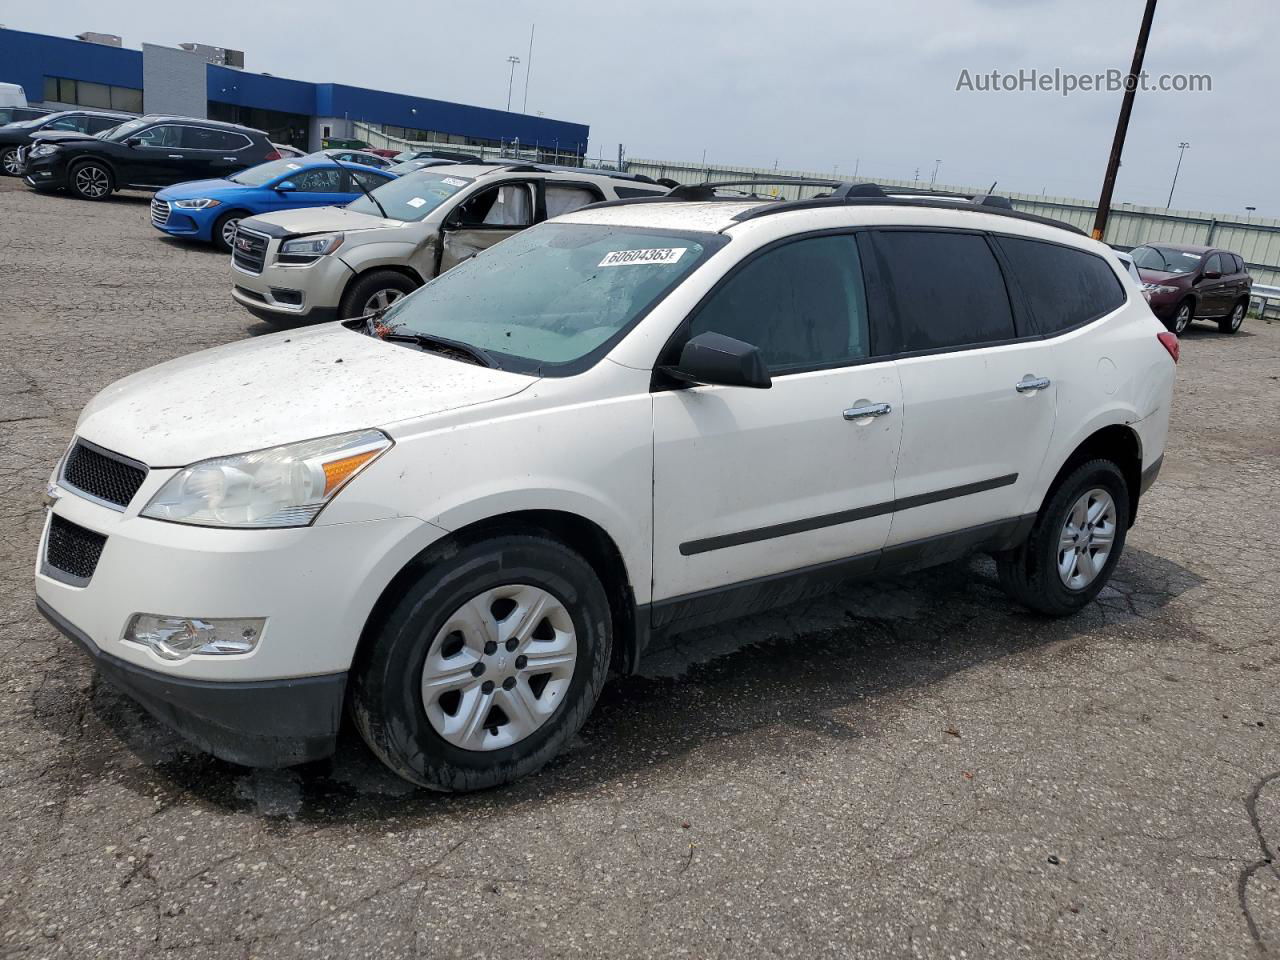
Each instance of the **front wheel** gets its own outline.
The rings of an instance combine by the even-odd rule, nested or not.
[[[1177,335],[1182,336],[1190,325],[1194,317],[1194,312],[1192,303],[1188,300],[1183,302],[1178,305],[1174,318],[1169,325],[1169,329]]]
[[[368,315],[383,310],[417,288],[417,284],[407,276],[391,270],[378,270],[358,278],[343,295],[339,310],[342,320]]]
[[[407,585],[390,611],[370,628],[353,673],[352,712],[357,728],[373,752],[401,777],[423,786],[443,791],[466,791],[502,785],[534,772],[560,753],[586,720],[602,688],[610,661],[611,615],[605,591],[590,565],[579,554],[539,534],[503,536],[435,552],[416,581]]]
[[[1001,584],[1011,597],[1032,610],[1050,616],[1065,616],[1076,612],[1093,600],[1107,583],[1122,552],[1128,527],[1131,508],[1127,483],[1116,464],[1106,459],[1086,462],[1061,481],[1042,508],[1029,537],[1022,546],[995,558]]]
[[[1247,305],[1246,301],[1237,302],[1228,316],[1221,319],[1218,322],[1220,332],[1227,334],[1235,334],[1240,329],[1247,309]]]
[[[5,175],[12,176],[20,176],[22,165],[19,159],[18,148],[5,149],[0,156],[0,167]]]
[[[214,224],[211,233],[211,237],[215,247],[220,251],[228,253],[232,252],[235,235],[238,224],[243,217],[242,213],[238,211],[231,211],[221,215]]]
[[[77,197],[87,200],[102,200],[109,196],[113,188],[113,182],[110,170],[96,161],[85,161],[73,168],[70,174],[69,183],[71,191]]]

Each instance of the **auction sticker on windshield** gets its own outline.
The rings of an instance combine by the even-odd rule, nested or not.
[[[466,186],[467,181],[449,177],[441,178],[443,183],[453,186]]]
[[[655,248],[634,250],[614,251],[607,253],[597,266],[601,267],[637,264],[673,264],[677,262],[688,248]]]

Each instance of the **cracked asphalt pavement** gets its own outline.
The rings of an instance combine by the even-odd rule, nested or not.
[[[1112,585],[1095,605],[1069,621],[1040,620],[1005,601],[986,558],[843,590],[823,599],[682,637],[637,677],[614,679],[572,750],[541,774],[509,788],[465,797],[417,792],[384,771],[350,733],[332,762],[283,771],[254,771],[219,762],[189,747],[108,686],[34,610],[32,580],[43,485],[85,401],[126,373],[204,347],[271,331],[232,304],[223,256],[161,237],[148,224],[147,196],[129,193],[99,204],[34,194],[7,177],[0,181],[0,841],[0,955],[7,957],[574,957],[1113,957],[1246,958],[1280,955],[1280,820],[1280,326],[1250,319],[1235,338],[1199,327],[1184,338],[1171,441],[1162,477],[1146,499]]]

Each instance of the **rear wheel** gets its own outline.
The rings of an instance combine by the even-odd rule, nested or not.
[[[21,169],[18,153],[18,148],[10,148],[5,150],[0,155],[0,167],[5,175],[12,176],[19,176]]]
[[[1228,334],[1234,334],[1240,329],[1247,309],[1247,301],[1241,300],[1234,305],[1231,313],[1227,316],[1219,320],[1218,324],[1220,332]]]
[[[231,252],[237,226],[244,214],[239,211],[230,211],[221,215],[215,223],[211,232],[211,238],[216,248],[227,253]]]
[[[505,784],[538,770],[560,752],[581,727],[596,702],[610,663],[611,613],[604,589],[590,565],[579,555],[547,537],[531,534],[502,536],[437,552],[417,581],[406,586],[393,608],[370,631],[353,674],[352,711],[357,728],[374,753],[399,775],[415,783],[438,790],[467,791]]]
[[[113,180],[110,170],[97,161],[85,161],[75,166],[70,172],[69,181],[70,190],[77,197],[88,200],[102,200],[109,196],[113,189]]]
[[[1011,597],[1036,612],[1055,617],[1075,613],[1094,599],[1106,584],[1123,550],[1131,511],[1128,487],[1118,466],[1110,460],[1092,460],[1081,465],[1060,482],[1042,508],[1029,537],[1021,547],[996,558],[1001,585]]]
[[[418,284],[405,275],[389,270],[378,270],[358,278],[344,294],[340,307],[340,320],[369,315],[385,308],[417,288]]]

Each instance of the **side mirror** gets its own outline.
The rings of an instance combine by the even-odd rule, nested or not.
[[[673,367],[662,367],[663,371],[676,379],[691,383],[768,389],[773,384],[759,349],[755,346],[718,333],[708,332],[692,338],[684,345],[678,364]]]
[[[281,193],[296,192],[298,188],[294,182],[290,180],[284,180],[275,186],[274,190]]]
[[[1220,279],[1223,275],[1217,271],[1205,271],[1202,276],[1204,280],[1213,280]]]
[[[132,137],[125,140],[126,145],[130,147],[135,147],[140,146],[143,142],[141,138],[137,137]]]

